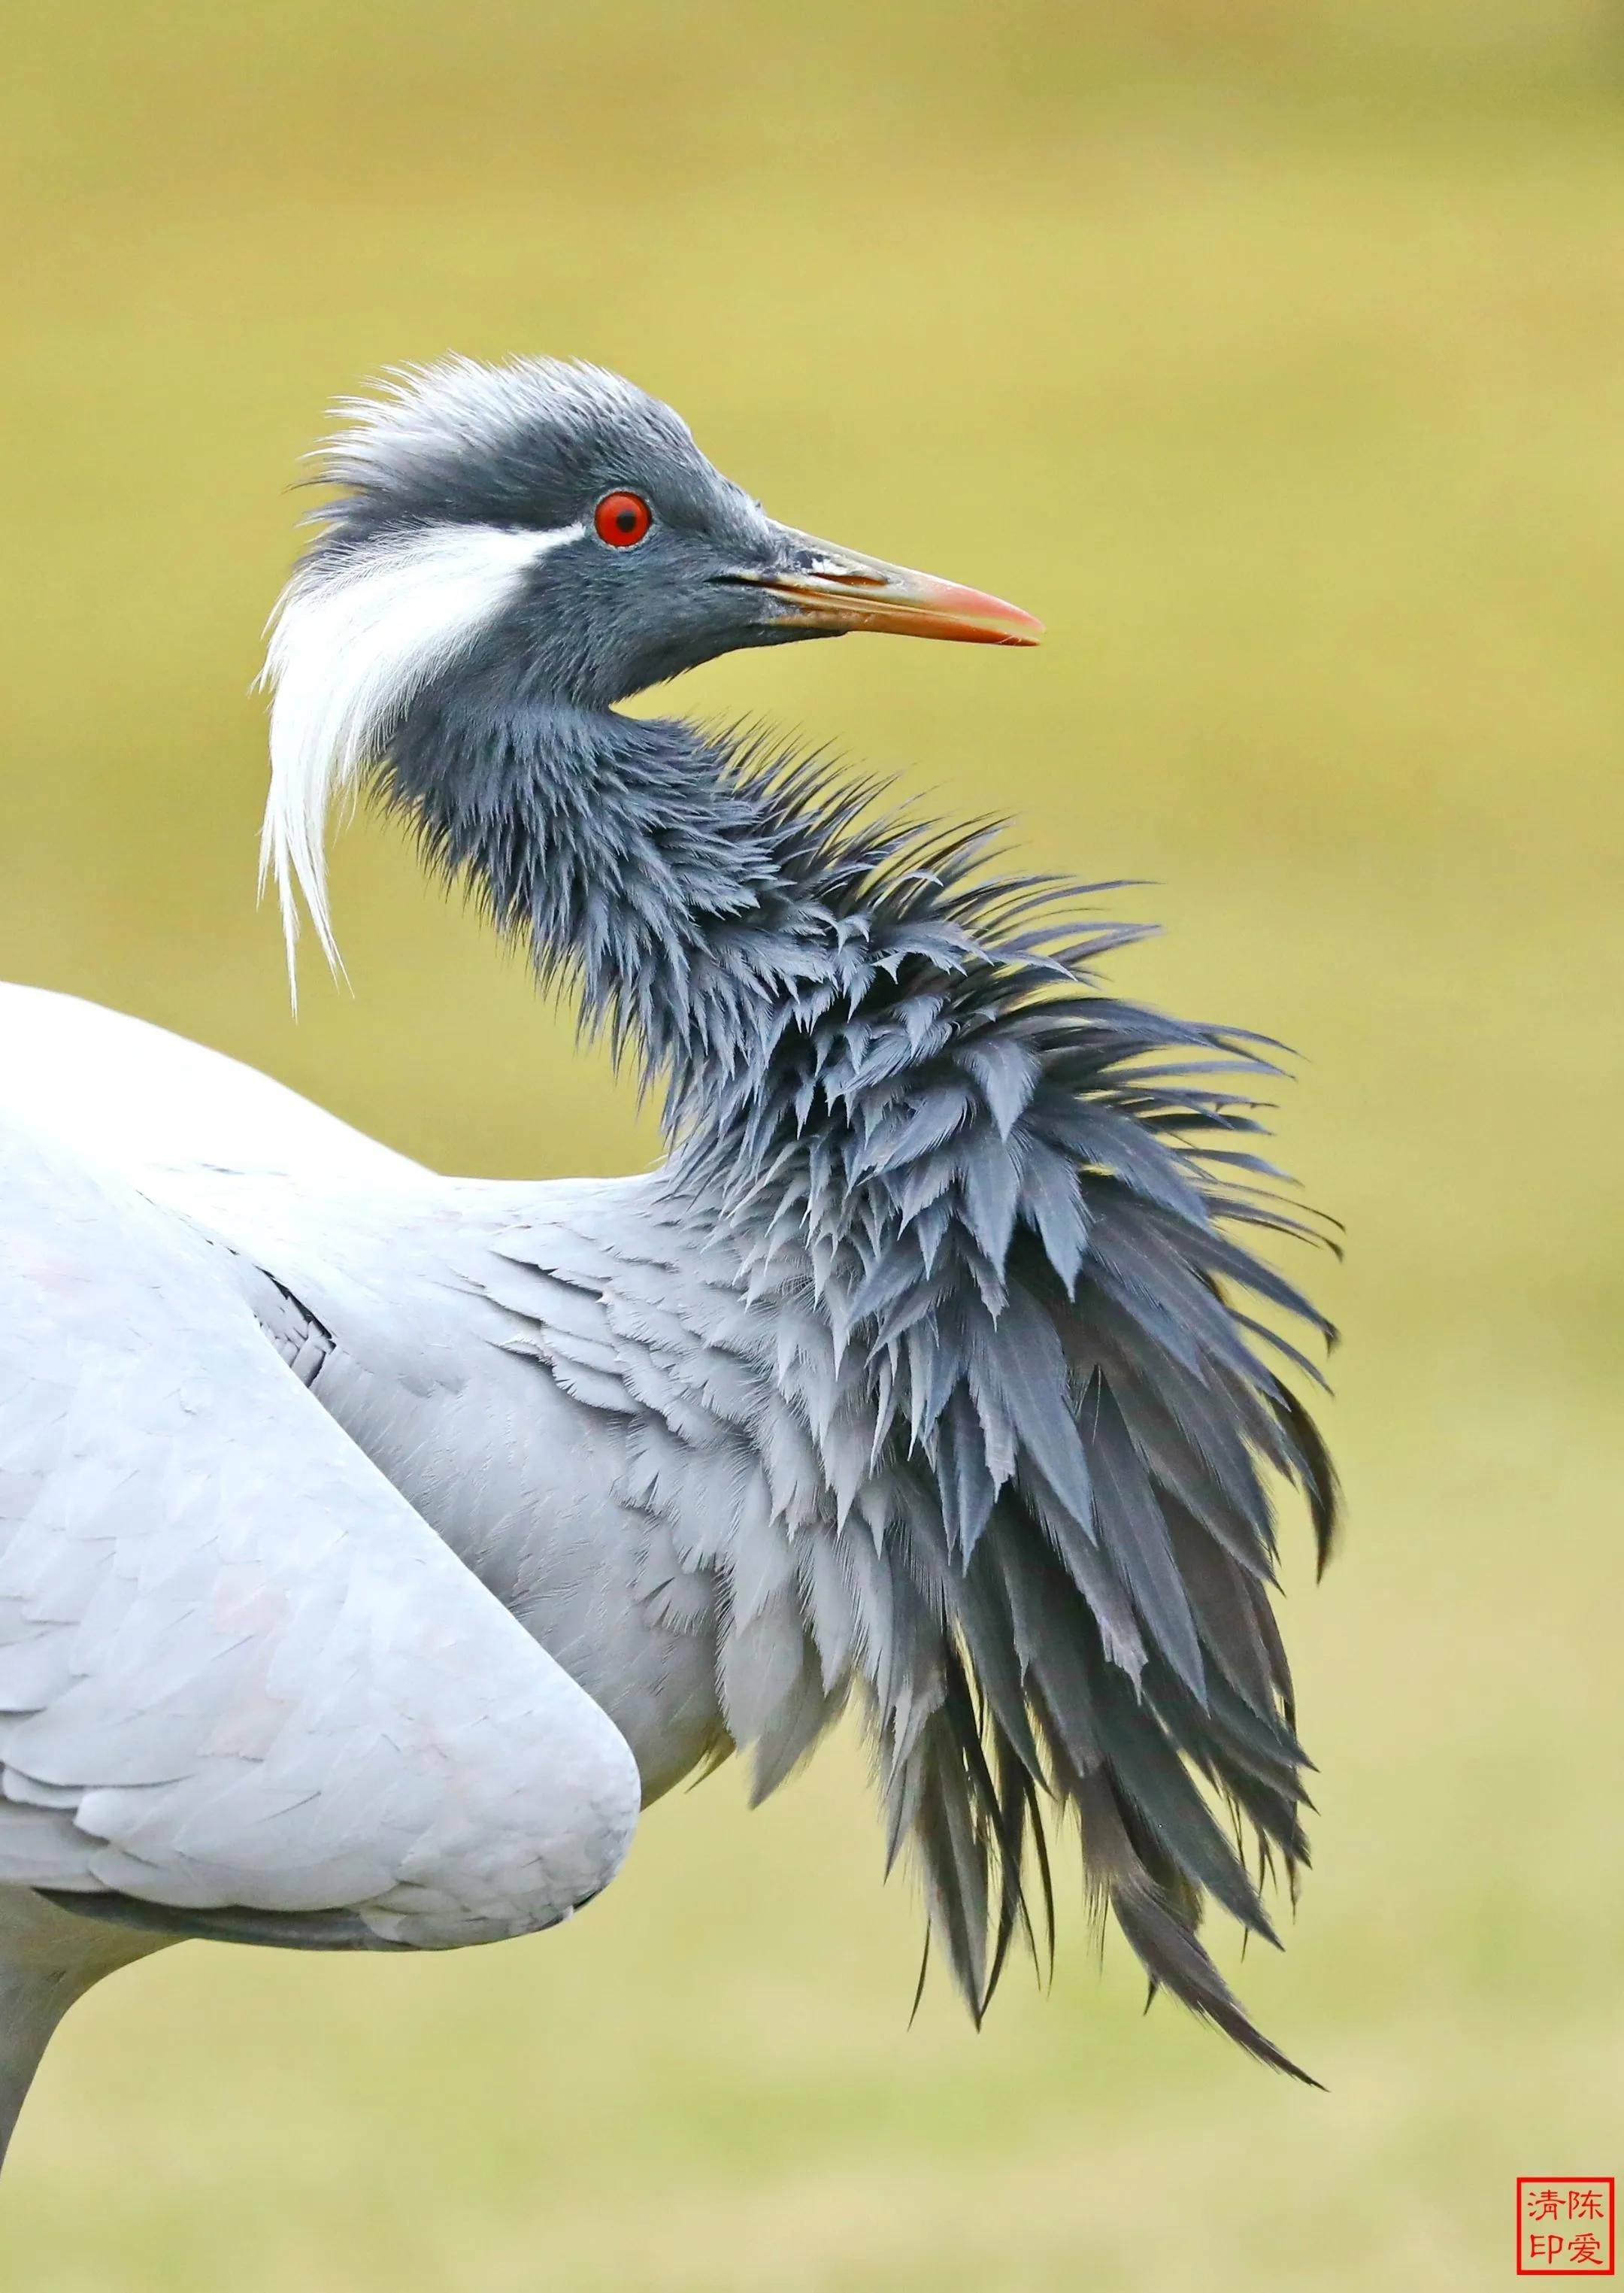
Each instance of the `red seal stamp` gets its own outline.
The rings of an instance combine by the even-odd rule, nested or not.
[[[1517,2239],[1516,2272],[1523,2276],[1612,2277],[1615,2270],[1614,2176],[1527,2176],[1516,2179]]]

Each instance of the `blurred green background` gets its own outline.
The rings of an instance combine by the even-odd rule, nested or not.
[[[1346,1554],[1317,1592],[1296,1553],[1289,1617],[1318,1779],[1317,1861],[1289,1949],[1239,1970],[1263,2023],[1329,2084],[1324,2096],[1273,2079],[1142,1990],[1113,1943],[1101,1977],[1073,1916],[1052,1996],[1014,1974],[978,2038],[939,1984],[907,2029],[917,1937],[905,1884],[884,1890],[859,1751],[844,1745],[754,1817],[731,1773],[653,1811],[623,1881],[564,1934],[403,1967],[190,1946],[118,1978],[69,2020],[22,2124],[0,2214],[0,2280],[32,2293],[368,2293],[911,2289],[1228,2293],[1510,2285],[1514,2175],[1616,2170],[1624,2105],[1620,1610],[1620,618],[1624,610],[1624,23],[1585,0],[1052,0],[712,4],[12,0],[4,12],[1,628],[5,718],[0,969],[131,1009],[260,1063],[400,1146],[447,1168],[515,1174],[627,1169],[651,1150],[626,1095],[386,833],[363,823],[341,846],[335,903],[354,998],[309,971],[296,1027],[252,873],[263,771],[257,635],[295,544],[290,478],[330,399],[390,361],[547,348],[618,365],[682,407],[712,454],[791,522],[1017,596],[1052,627],[1037,655],[860,643],[721,662],[691,682],[683,706],[764,715],[889,766],[939,805],[1009,807],[1042,863],[1156,880],[1130,902],[1172,929],[1119,968],[1131,989],[1283,1034],[1309,1057],[1280,1114],[1287,1158],[1352,1228],[1349,1264],[1315,1277],[1346,1332],[1332,1421],[1352,1498]]]

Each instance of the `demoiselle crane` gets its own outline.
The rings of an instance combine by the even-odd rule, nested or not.
[[[1321,1317],[1243,1236],[1302,1230],[1248,1138],[1257,1043],[1119,1001],[1093,974],[1129,934],[1087,918],[1079,887],[988,871],[986,833],[917,825],[813,763],[615,704],[724,651],[866,630],[1018,645],[1038,626],[998,601],[787,530],[709,464],[678,417],[626,381],[585,365],[445,361],[351,406],[321,466],[333,491],[277,612],[266,854],[293,944],[301,899],[332,955],[322,843],[334,803],[368,788],[663,1098],[667,1155],[646,1175],[556,1183],[473,1182],[432,1174],[227,1058],[106,1010],[19,986],[0,993],[0,2134],[61,2011],[109,1969],[185,1935],[327,1949],[432,1949],[518,1934],[566,1917],[615,1875],[642,1804],[736,1746],[767,1794],[854,1699],[874,1743],[890,1853],[910,1851],[935,1936],[976,2015],[1051,1883],[1046,1828],[1076,1819],[1086,1878],[1151,1976],[1266,2062],[1293,2067],[1249,2022],[1197,1938],[1205,1899],[1270,1933],[1240,1835],[1293,1874],[1305,1851],[1289,1673],[1272,1610],[1271,1480],[1295,1480],[1327,1545],[1334,1482],[1310,1417],[1272,1363]]]

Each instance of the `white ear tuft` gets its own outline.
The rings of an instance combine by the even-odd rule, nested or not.
[[[262,837],[259,885],[276,880],[296,1005],[295,953],[301,895],[329,965],[342,971],[330,920],[326,878],[326,830],[335,801],[351,796],[401,709],[432,676],[465,652],[505,606],[537,557],[584,534],[581,524],[546,532],[448,523],[391,536],[327,563],[307,565],[294,576],[274,610],[262,685],[271,687],[271,784]]]

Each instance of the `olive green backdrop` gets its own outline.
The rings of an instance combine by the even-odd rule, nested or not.
[[[250,1057],[412,1154],[470,1172],[615,1171],[652,1150],[625,1092],[388,836],[363,823],[341,846],[335,905],[354,996],[309,971],[296,1026],[253,876],[263,746],[257,635],[295,545],[294,471],[330,399],[390,361],[547,348],[619,365],[685,410],[709,451],[790,522],[1016,596],[1051,624],[1034,655],[860,641],[714,665],[682,705],[764,716],[889,766],[938,806],[1010,808],[1038,863],[1154,885],[1123,897],[1171,930],[1117,968],[1126,986],[1283,1035],[1308,1056],[1280,1112],[1286,1157],[1351,1228],[1350,1260],[1314,1277],[1346,1331],[1332,1422],[1352,1499],[1346,1553],[1316,1592],[1294,1542],[1289,1619],[1318,1778],[1317,1861],[1285,1957],[1255,1951],[1239,1974],[1263,2022],[1329,2084],[1322,2096],[1269,2077],[1163,2005],[1070,1916],[1052,1995],[1014,1973],[979,2038],[938,1986],[907,2029],[917,1938],[905,1882],[884,1890],[859,1750],[844,1745],[754,1817],[731,1773],[653,1811],[621,1882],[563,1934],[407,1966],[189,1946],[118,1978],[72,2017],[23,2123],[0,2214],[0,2280],[33,2293],[1269,2293],[1510,2285],[1513,2176],[1620,2165],[1624,1882],[1620,1805],[1620,627],[1624,607],[1624,29],[1580,0],[1183,0],[855,5],[9,0],[2,23],[4,360],[0,364],[0,971],[102,998]]]

